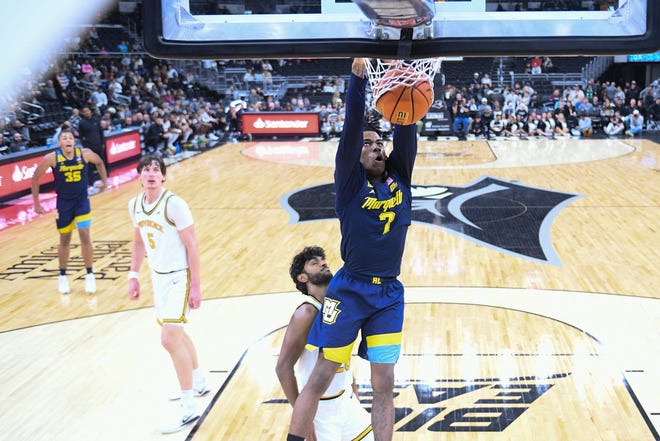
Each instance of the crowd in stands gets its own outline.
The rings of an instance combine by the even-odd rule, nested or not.
[[[88,57],[72,56],[52,66],[43,82],[32,81],[28,92],[17,99],[46,108],[51,103],[64,110],[45,142],[37,143],[31,130],[34,126],[26,113],[20,110],[17,102],[9,107],[8,117],[0,118],[0,152],[10,153],[22,151],[34,145],[43,145],[56,142],[58,126],[65,122],[71,125],[76,135],[81,116],[81,110],[86,107],[92,110],[93,118],[99,119],[102,128],[107,131],[133,127],[140,129],[144,136],[145,147],[149,151],[160,151],[166,155],[181,144],[193,145],[194,134],[207,140],[217,140],[216,131],[239,132],[237,109],[225,109],[215,97],[207,97],[195,87],[193,79],[184,73],[180,73],[168,63],[151,59],[140,54],[126,52],[122,57]]]
[[[296,112],[318,112],[323,133],[328,137],[340,134],[344,116],[343,105],[344,79],[333,76],[312,81],[281,99],[264,92],[262,74],[271,63],[265,60],[250,60],[246,64],[264,66],[263,70],[249,67],[243,80],[251,87],[247,95],[241,94],[231,85],[224,95],[200,87],[190,73],[180,72],[166,61],[152,59],[139,52],[126,52],[119,56],[89,56],[73,55],[53,65],[42,81],[31,80],[26,93],[15,99],[44,107],[55,102],[63,112],[46,139],[37,141],[32,130],[34,126],[16,102],[11,105],[10,118],[0,118],[0,154],[22,151],[32,146],[56,144],[60,125],[65,122],[71,126],[76,134],[83,108],[89,108],[105,132],[128,128],[138,128],[142,134],[145,151],[159,153],[166,157],[184,148],[195,149],[242,137],[241,116],[243,112],[281,111]],[[309,99],[319,93],[328,98],[327,102]]]
[[[554,64],[552,60],[549,56],[535,56],[525,60],[525,69],[524,73],[528,73],[534,75],[538,75],[542,73],[552,73],[556,72]]]
[[[559,136],[585,138],[600,134],[604,136],[640,136],[643,129],[660,130],[660,96],[655,98],[651,89],[641,96],[641,90],[634,81],[620,85],[613,81],[600,82],[591,78],[584,88],[581,84],[554,89],[550,96],[539,96],[528,81],[523,84],[517,83],[512,87],[504,87],[501,91],[491,88],[491,81],[486,74],[475,73],[474,77],[467,85],[459,86],[448,85],[445,89],[445,101],[451,115],[453,132],[460,140],[471,136],[488,139],[495,137],[513,137],[524,139],[531,137],[545,137],[553,139]]]

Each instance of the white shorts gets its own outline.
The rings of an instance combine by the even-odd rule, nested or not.
[[[152,271],[151,273],[154,296],[154,303],[156,315],[159,324],[169,324],[182,326],[187,322],[188,312],[188,299],[190,283],[189,271],[185,269],[169,273],[163,274]]]
[[[341,396],[334,398],[320,401],[316,415],[314,419],[314,426],[318,441],[373,441],[374,437],[371,425],[371,420],[370,415],[362,406],[351,390],[346,390]]]

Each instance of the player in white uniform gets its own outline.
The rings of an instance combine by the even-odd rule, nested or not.
[[[324,250],[319,247],[306,247],[292,259],[290,274],[298,290],[304,294],[302,303],[293,314],[285,334],[277,364],[276,371],[283,390],[292,407],[298,396],[300,390],[308,380],[318,357],[318,349],[311,351],[305,348],[309,332],[315,317],[322,308],[323,302],[332,274],[326,263]],[[331,383],[320,400],[318,409],[313,422],[314,427],[308,433],[314,433],[317,441],[344,441],[373,440],[370,416],[357,399],[357,389],[350,366],[341,364]]]
[[[129,277],[129,298],[136,301],[140,296],[139,271],[146,254],[148,258],[154,294],[154,303],[157,319],[161,327],[161,343],[170,355],[181,387],[181,399],[182,417],[174,424],[162,429],[163,434],[177,432],[200,417],[192,397],[208,394],[205,378],[199,367],[195,345],[182,327],[187,321],[189,308],[196,309],[201,304],[200,281],[200,260],[191,211],[185,201],[164,188],[166,167],[161,157],[146,155],[140,159],[137,169],[144,192],[129,201],[129,211],[134,225],[134,239]]]

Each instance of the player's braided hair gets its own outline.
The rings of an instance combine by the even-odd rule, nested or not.
[[[297,280],[297,276],[304,272],[304,267],[307,262],[315,257],[320,257],[325,260],[325,253],[322,247],[316,246],[310,246],[306,247],[294,257],[291,264],[289,273],[298,290],[307,296],[308,293],[306,283],[303,283]]]
[[[377,133],[382,137],[382,133],[380,120],[382,119],[382,115],[373,107],[366,112],[365,117],[363,131],[372,131]]]
[[[383,136],[382,135],[380,127],[380,122],[376,120],[377,121],[374,121],[366,120],[363,129],[364,132],[368,131],[372,132],[376,132],[379,136]]]

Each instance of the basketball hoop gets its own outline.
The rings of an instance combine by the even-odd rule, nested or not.
[[[442,60],[441,58],[425,58],[427,59],[404,60],[389,60],[375,59],[373,60],[365,59],[367,77],[373,96],[373,100],[376,102],[381,95],[400,86],[410,86],[423,82],[428,82],[432,90],[434,76],[439,71]]]

